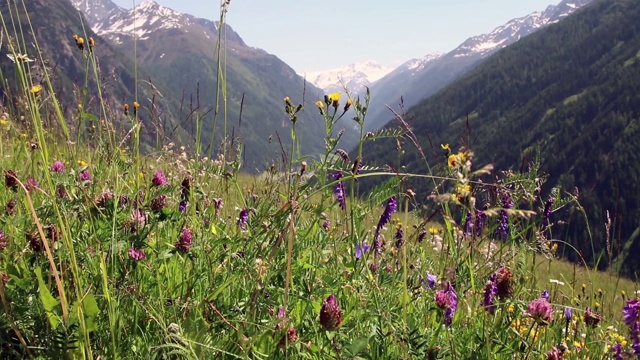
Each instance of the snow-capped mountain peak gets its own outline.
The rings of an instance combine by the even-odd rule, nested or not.
[[[556,5],[551,5],[541,12],[534,12],[526,16],[514,19],[501,26],[497,27],[490,33],[472,37],[467,40],[453,51],[455,57],[462,57],[476,55],[486,56],[517,41],[521,38],[546,26],[557,22],[575,11],[582,6],[591,2],[593,0],[565,0]]]
[[[305,72],[301,73],[310,82],[327,92],[340,91],[345,87],[354,93],[362,90],[365,86],[369,86],[393,70],[393,67],[381,65],[377,61],[369,60],[363,62],[352,64],[338,68],[322,71]]]

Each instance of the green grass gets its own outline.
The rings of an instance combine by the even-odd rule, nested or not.
[[[137,116],[130,112],[131,132],[117,132],[103,116],[99,133],[91,127],[72,126],[69,130],[76,143],[65,141],[62,128],[43,127],[39,119],[49,116],[55,93],[33,93],[27,80],[16,92],[15,103],[27,104],[26,111],[6,107],[7,116],[0,125],[0,152],[5,185],[0,198],[6,209],[0,219],[0,339],[0,358],[84,359],[341,358],[368,359],[423,358],[486,359],[545,358],[552,349],[566,348],[564,359],[607,358],[613,345],[622,341],[625,353],[632,354],[629,327],[622,322],[621,311],[627,300],[636,297],[637,283],[556,259],[558,248],[571,252],[555,234],[563,208],[577,206],[574,198],[558,189],[550,191],[555,200],[551,218],[543,214],[549,197],[541,198],[538,189],[545,184],[535,167],[526,173],[499,172],[488,167],[476,170],[472,151],[465,148],[454,154],[443,149],[442,163],[430,174],[407,174],[359,165],[363,148],[342,154],[334,127],[342,116],[350,116],[363,130],[369,99],[350,99],[333,94],[312,110],[325,125],[325,153],[317,160],[302,161],[294,126],[301,107],[285,98],[283,114],[291,119],[291,134],[284,158],[258,177],[242,174],[238,159],[226,150],[210,159],[194,157],[192,150],[169,146],[143,154]],[[428,201],[420,204],[402,180],[414,177],[433,184]],[[548,290],[551,313],[531,314],[527,307]],[[360,180],[379,176],[389,180],[366,194],[360,188]],[[498,285],[491,306],[484,306],[490,282]],[[388,136],[389,132],[367,135],[360,131],[360,143]],[[590,309],[596,312],[599,323],[583,317]],[[375,247],[358,255],[362,243]],[[567,307],[573,311],[571,321],[564,318]],[[426,274],[436,275],[436,283],[430,284]]]

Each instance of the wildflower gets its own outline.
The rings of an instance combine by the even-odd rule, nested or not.
[[[444,290],[447,295],[449,299],[449,307],[445,310],[444,315],[445,317],[444,322],[446,326],[451,326],[453,318],[457,309],[457,296],[453,287],[450,282],[447,282],[445,286],[445,290]]]
[[[601,314],[597,312],[593,312],[590,308],[587,308],[584,314],[583,319],[586,325],[587,325],[591,327],[596,327],[599,323],[601,320]]]
[[[113,194],[110,189],[106,189],[96,198],[94,202],[95,202],[96,206],[105,208],[113,198]]]
[[[640,308],[640,301],[636,299],[632,299],[627,301],[626,305],[623,308],[623,320],[629,327],[638,320],[638,316]]]
[[[397,230],[395,236],[396,241],[395,245],[397,249],[400,249],[402,246],[404,242],[404,232],[402,228],[402,224],[397,227]]]
[[[356,259],[361,259],[366,252],[372,247],[368,245],[367,246],[366,242],[361,242],[363,243],[357,243],[356,246],[355,255]]]
[[[446,144],[440,144],[441,148],[448,153],[450,152],[450,147],[448,143]]]
[[[25,235],[26,239],[29,243],[30,248],[35,252],[39,252],[42,251],[43,245],[43,244],[40,238],[37,233],[26,233]]]
[[[84,42],[85,42],[84,38],[80,37],[79,37],[76,35],[74,35],[74,39],[78,47],[82,52],[84,49]]]
[[[332,104],[334,108],[338,109],[337,108],[339,105],[339,101],[341,97],[341,95],[339,92],[335,92],[330,94],[327,96],[327,105]]]
[[[504,299],[513,296],[513,289],[512,285],[511,280],[513,276],[512,272],[506,268],[506,265],[502,265],[496,272],[496,278],[497,294],[500,299]]]
[[[485,214],[483,210],[476,210],[475,232],[476,236],[480,236],[481,235],[482,229],[486,220],[487,215]]]
[[[219,217],[219,212],[222,208],[224,204],[223,199],[219,198],[214,198],[213,201],[214,204],[215,214],[214,214],[216,218]]]
[[[332,294],[328,296],[324,302],[320,312],[320,323],[325,329],[330,331],[335,329],[339,327],[342,321],[342,315],[340,307],[337,298]]]
[[[553,311],[550,303],[544,298],[539,298],[534,300],[533,300],[528,304],[526,314],[530,317],[534,319],[539,325],[546,325],[550,323],[553,319]]]
[[[485,286],[483,301],[483,305],[486,311],[493,315],[495,312],[496,306],[494,303],[495,296],[498,294],[498,288],[496,283],[497,277],[497,273],[493,273],[489,278]]]
[[[159,187],[163,186],[167,184],[167,180],[165,175],[163,171],[161,170],[157,170],[154,174],[153,178],[152,179],[152,187]]]
[[[93,49],[95,45],[95,40],[91,37],[90,36],[88,41],[89,49],[92,53],[93,51]]]
[[[287,343],[293,343],[297,341],[298,340],[298,336],[297,331],[294,327],[290,327],[280,340],[278,344],[279,349],[280,348],[285,348]]]
[[[610,351],[614,353],[614,358],[617,360],[621,360],[623,359],[622,350],[622,344],[618,342],[619,343],[617,343],[611,347]]]
[[[569,322],[570,322],[572,318],[572,309],[568,307],[567,306],[564,310],[564,316],[568,323]]]
[[[562,360],[564,351],[555,346],[547,353],[546,358],[548,360]]]
[[[31,93],[35,95],[37,95],[41,92],[43,88],[42,85],[34,85],[30,90]]]
[[[237,221],[237,225],[243,230],[246,230],[246,226],[248,221],[249,214],[247,209],[245,208],[243,208],[240,213]]]
[[[343,176],[341,172],[337,172],[333,175],[333,179],[338,181],[334,186],[334,193],[339,205],[342,210],[346,209],[345,195],[345,191],[343,183],[339,180],[341,180]]]
[[[133,113],[135,117],[137,114],[137,112],[140,106],[140,104],[136,101],[134,101],[133,104],[133,109],[134,113]]]
[[[189,200],[191,192],[191,177],[192,176],[188,175],[182,180],[180,191],[181,191],[181,199],[185,201]]]
[[[150,207],[152,211],[156,212],[160,212],[166,205],[166,197],[168,197],[164,194],[162,194],[158,196],[151,200]]]
[[[25,184],[24,185],[26,190],[30,192],[31,191],[37,188],[38,188],[39,184],[38,183],[33,177],[29,176],[28,176]]]
[[[318,101],[315,103],[319,110],[321,115],[324,115],[324,103],[322,101]]]
[[[128,254],[129,258],[135,261],[138,261],[142,260],[146,257],[145,253],[141,250],[134,247],[131,247],[128,252]]]
[[[192,245],[192,232],[189,228],[185,228],[182,232],[180,236],[174,245],[178,251],[184,253],[188,252]]]
[[[144,227],[146,224],[148,217],[142,210],[134,208],[130,216],[131,223],[134,230],[135,231]]]
[[[447,157],[448,167],[451,168],[457,167],[458,165],[459,164],[457,155],[453,154],[452,154]]]
[[[123,106],[124,114],[126,116],[128,116],[129,105],[125,103]]]
[[[17,183],[18,185],[17,178],[17,174],[12,170],[7,170],[4,172],[5,178],[5,187],[13,190],[17,190]]]
[[[428,288],[434,290],[432,289],[436,287],[436,283],[438,282],[438,278],[435,274],[431,274],[427,273],[427,286]]]
[[[397,200],[395,196],[392,196],[388,201],[384,211],[380,218],[376,228],[376,231],[374,239],[374,249],[379,252],[381,248],[380,237],[380,231],[391,219],[392,214],[397,211]]]
[[[350,97],[345,104],[345,105],[343,109],[344,112],[348,111],[348,109],[352,106],[353,102],[353,101]]]
[[[322,227],[325,231],[328,231],[330,227],[330,220],[329,222],[328,220],[323,222]]]
[[[78,159],[80,160],[76,160],[78,161],[76,162],[79,167],[83,168],[88,166],[88,163],[85,161],[81,159]]]
[[[59,184],[56,187],[56,195],[59,199],[63,199],[67,197],[68,197],[68,195],[64,186],[65,185]]]
[[[559,280],[555,279],[550,279],[549,281],[552,283],[563,286],[565,285],[565,283]]]
[[[428,230],[430,235],[435,235],[439,234],[439,229],[436,227],[430,227]]]
[[[64,172],[65,167],[63,162],[58,160],[51,164],[50,169],[51,172],[55,173],[59,173]]]
[[[547,290],[543,290],[541,296],[543,298],[548,300],[550,296],[550,294]]]
[[[426,236],[427,232],[427,231],[422,230],[418,235],[417,241],[419,242],[417,243],[422,243],[424,240]]]
[[[92,181],[92,175],[88,169],[83,169],[79,174],[79,180],[82,182],[88,182]]]
[[[189,204],[188,201],[184,200],[181,200],[179,204],[179,209],[178,207],[179,212],[184,213],[186,210]]]
[[[3,251],[7,246],[7,239],[3,231],[1,229],[0,232],[0,251]]]
[[[474,227],[473,219],[472,215],[470,211],[468,211],[465,219],[464,230],[465,235],[470,236],[472,236]]]
[[[337,155],[346,163],[350,162],[349,156],[347,152],[345,150],[341,149],[337,149],[336,151],[335,149],[335,154]]]

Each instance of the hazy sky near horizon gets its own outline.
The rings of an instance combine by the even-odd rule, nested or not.
[[[392,1],[370,0],[350,0],[334,2],[311,0],[231,0],[226,21],[243,39],[249,46],[258,47],[277,56],[299,72],[325,70],[372,59],[386,65],[398,65],[412,58],[419,58],[434,52],[449,52],[469,37],[488,32],[512,19],[545,9],[549,4],[556,4],[561,0],[400,0]],[[160,4],[178,11],[213,20],[219,18],[220,1],[186,0],[154,0]],[[112,0],[118,5],[128,9],[144,0]]]

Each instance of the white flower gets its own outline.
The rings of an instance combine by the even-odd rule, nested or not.
[[[565,283],[559,280],[555,279],[552,279],[548,280],[552,283],[553,283],[563,286],[565,285]]]

